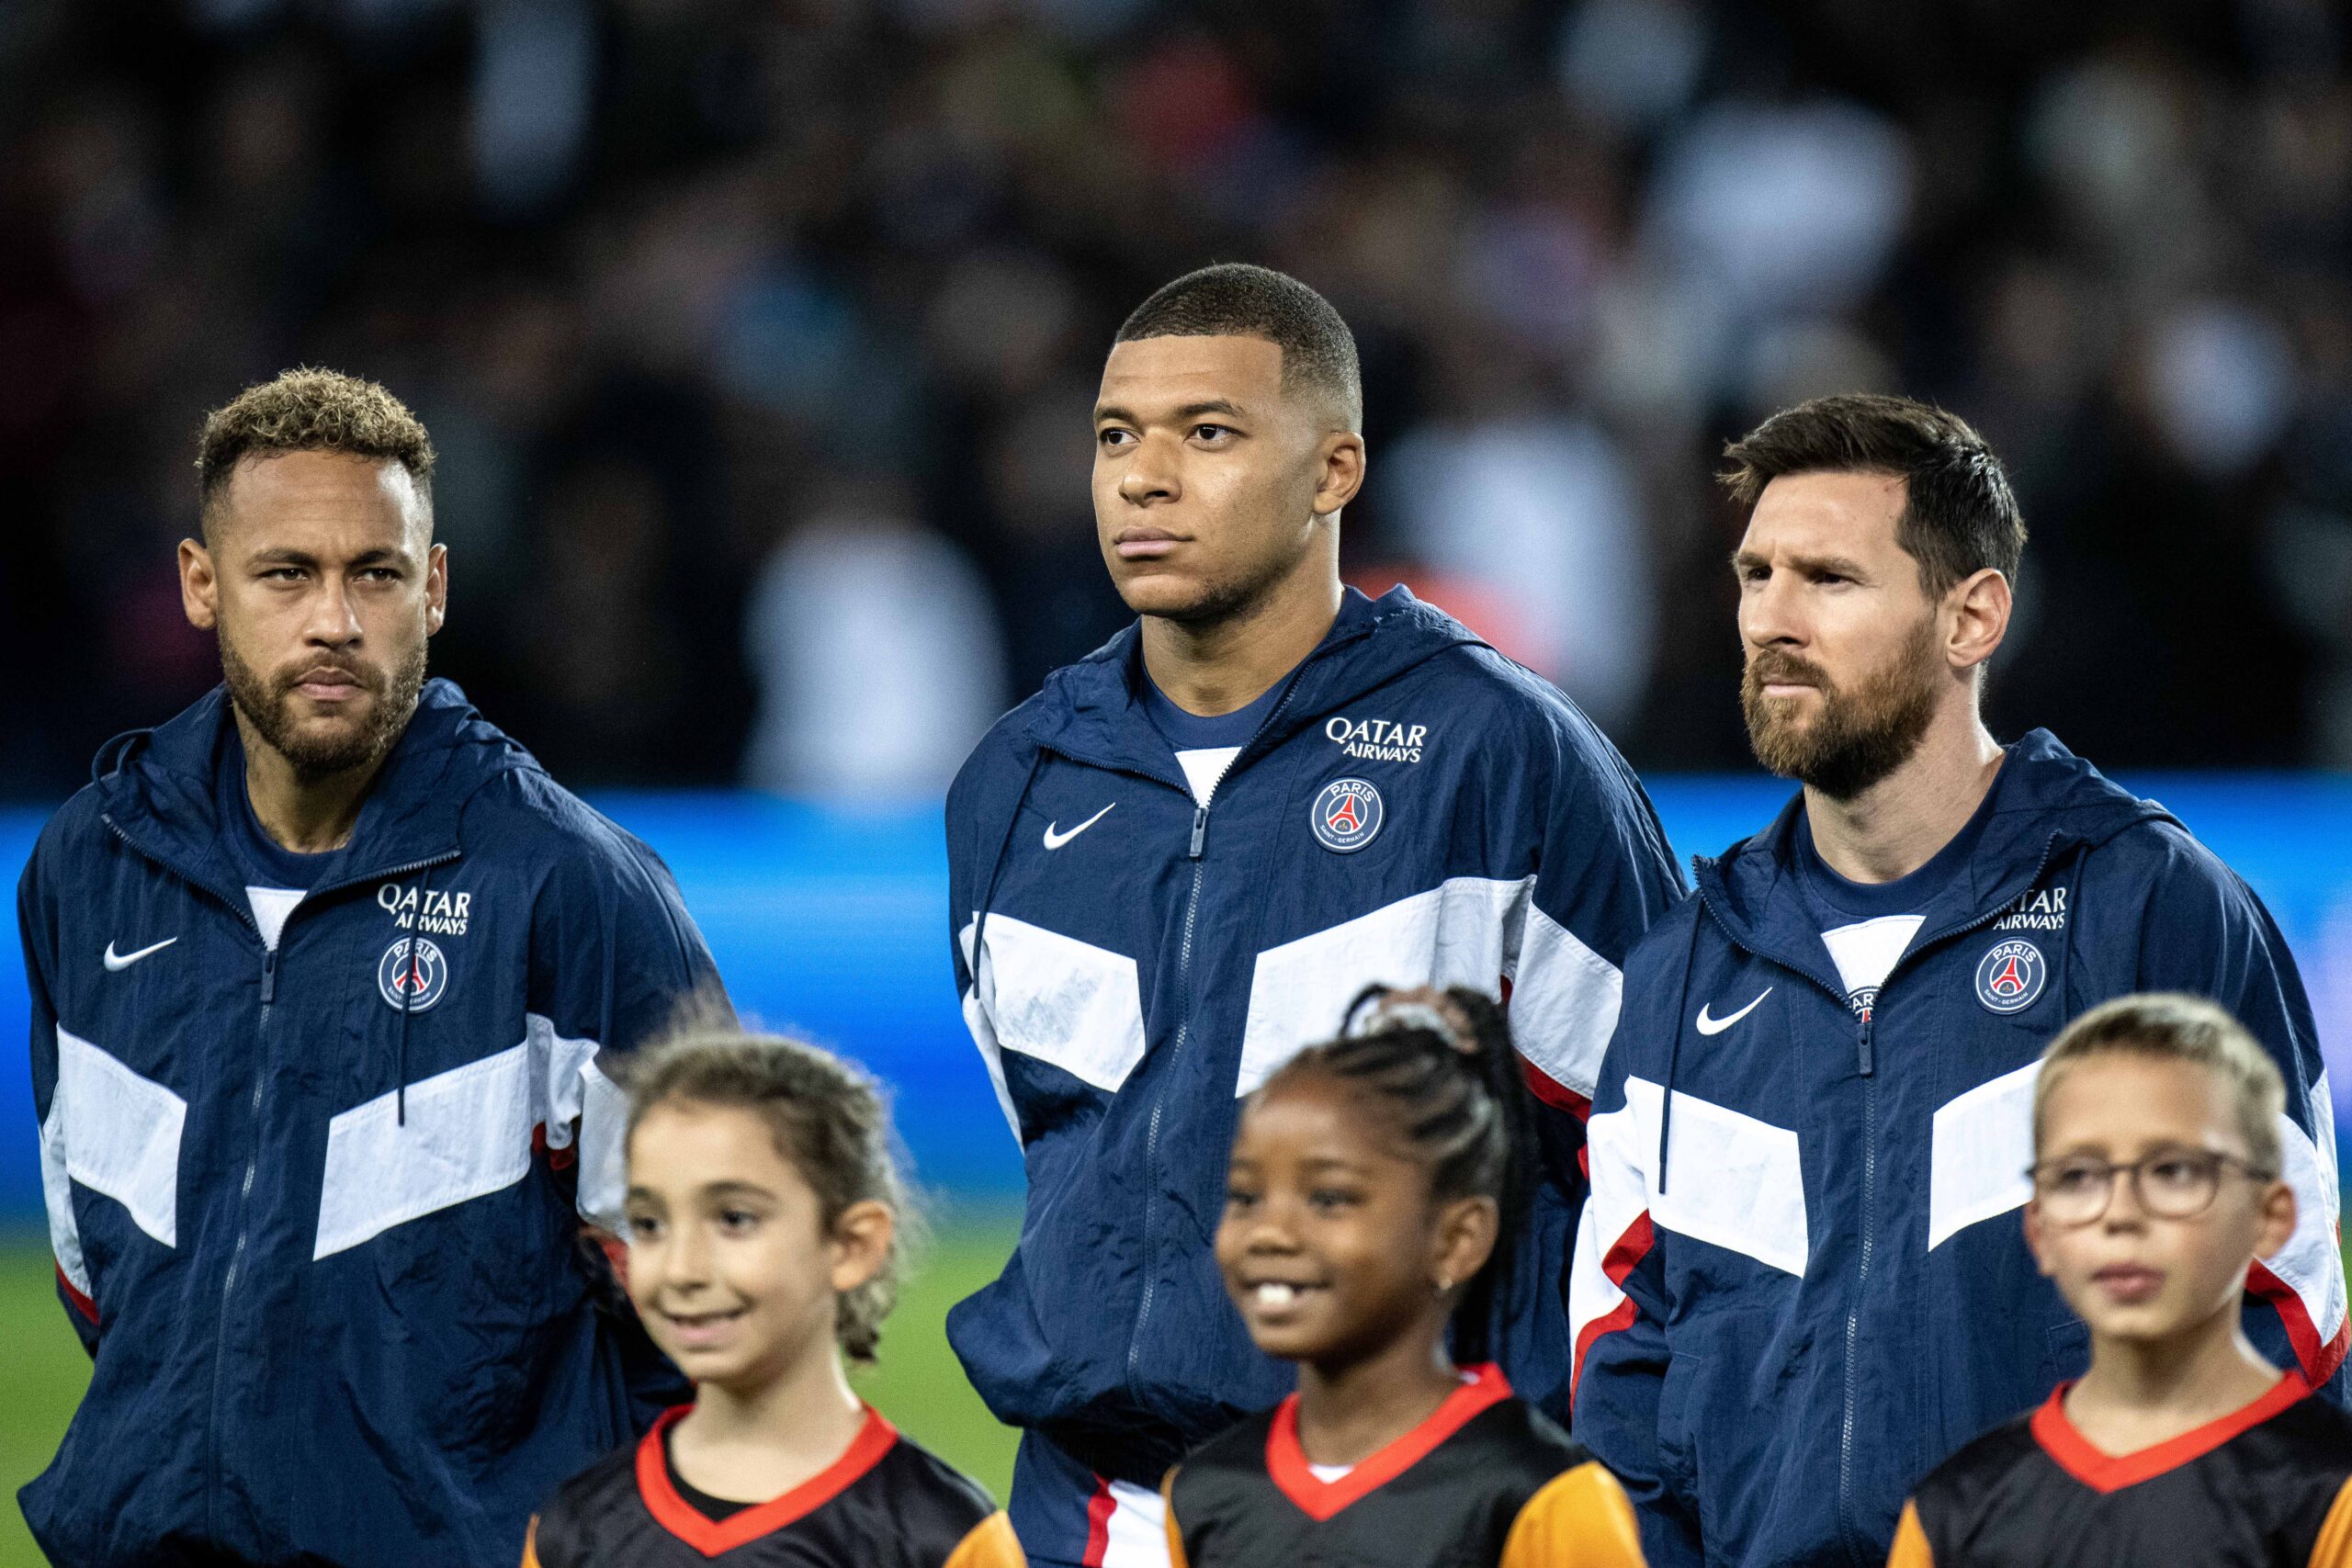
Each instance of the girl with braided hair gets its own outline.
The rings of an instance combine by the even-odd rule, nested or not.
[[[1341,1037],[1307,1048],[1277,1070],[1246,1104],[1236,1136],[1216,1252],[1227,1291],[1259,1348],[1298,1367],[1298,1392],[1195,1451],[1163,1483],[1173,1561],[1192,1568],[1291,1568],[1301,1562],[1442,1568],[1638,1568],[1642,1561],[1631,1506],[1616,1480],[1541,1413],[1515,1397],[1499,1368],[1481,1359],[1509,1236],[1533,1183],[1534,1143],[1506,1021],[1494,999],[1459,988],[1364,994]]]

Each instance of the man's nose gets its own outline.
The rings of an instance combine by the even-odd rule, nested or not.
[[[1803,646],[1805,640],[1804,622],[1795,604],[1794,590],[1787,572],[1774,572],[1760,582],[1750,585],[1741,597],[1737,619],[1742,638],[1752,647]]]
[[[1147,434],[1141,439],[1120,477],[1118,487],[1121,497],[1133,504],[1147,505],[1177,500],[1182,492],[1173,441],[1162,435]]]
[[[317,646],[341,647],[360,641],[363,630],[350,598],[348,586],[338,581],[328,581],[311,596],[305,628],[305,639]]]

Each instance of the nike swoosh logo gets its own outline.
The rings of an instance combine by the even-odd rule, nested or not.
[[[118,954],[111,940],[103,955],[104,966],[110,972],[119,972],[130,966],[145,957],[175,943],[179,938],[174,937],[126,954]]]
[[[1720,1019],[1711,1017],[1708,1005],[1703,1004],[1696,1021],[1696,1025],[1701,1034],[1710,1036],[1722,1032],[1745,1018],[1770,994],[1773,987],[1769,986],[1766,990],[1736,1012]]]
[[[1043,839],[1045,848],[1048,851],[1058,850],[1099,821],[1116,806],[1115,802],[1106,806],[1091,818],[1066,832],[1057,832],[1057,823],[1049,823]]]

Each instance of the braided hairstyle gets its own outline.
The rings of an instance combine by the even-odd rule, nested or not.
[[[1458,1299],[1452,1324],[1454,1357],[1463,1361],[1491,1359],[1497,1350],[1492,1332],[1496,1303],[1509,1297],[1512,1238],[1525,1216],[1534,1181],[1537,1137],[1505,1014],[1495,998],[1468,987],[1453,987],[1429,1001],[1377,984],[1360,994],[1349,1009],[1341,1036],[1304,1049],[1273,1073],[1259,1092],[1296,1078],[1317,1075],[1358,1089],[1371,1104],[1386,1113],[1405,1154],[1430,1170],[1430,1200],[1438,1205],[1482,1196],[1498,1203],[1495,1249]]]

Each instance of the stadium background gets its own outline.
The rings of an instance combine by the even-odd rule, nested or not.
[[[324,363],[386,380],[440,443],[439,529],[455,554],[453,612],[435,668],[669,857],[742,1006],[858,1055],[894,1084],[908,1140],[944,1219],[933,1265],[888,1337],[876,1403],[1001,1487],[1008,1451],[944,1352],[939,1314],[1001,1257],[1019,1166],[948,995],[937,792],[988,718],[1121,624],[1089,532],[1085,408],[1119,316],[1159,281],[1207,259],[1258,259],[1304,275],[1347,313],[1365,350],[1373,482],[1346,522],[1346,568],[1367,588],[1406,579],[1583,700],[1652,781],[1678,849],[1719,850],[1781,796],[1747,761],[1736,705],[1729,519],[1706,485],[1713,452],[1768,409],[1818,390],[1870,386],[1938,398],[1978,423],[2010,460],[2035,537],[1991,705],[2003,736],[2039,723],[2177,811],[2269,898],[2306,968],[2341,1091],[2352,1091],[2352,92],[2345,17],[2324,0],[14,0],[0,11],[0,866],[11,871],[107,735],[168,716],[216,678],[211,646],[181,622],[168,559],[193,515],[187,464],[201,411],[288,363]],[[0,1485],[43,1464],[81,1385],[81,1357],[50,1295],[24,1058],[0,1052]],[[22,1037],[21,979],[0,960],[0,1043]],[[0,1563],[33,1560],[11,1507],[0,1509]]]

